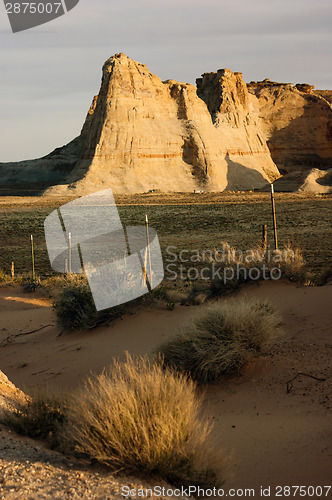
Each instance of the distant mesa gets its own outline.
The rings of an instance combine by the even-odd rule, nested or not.
[[[109,187],[116,193],[136,193],[154,190],[177,192],[240,190],[260,189],[284,175],[315,170],[315,178],[323,177],[326,170],[332,167],[332,110],[331,105],[332,91],[320,91],[308,84],[296,84],[272,82],[268,79],[258,82],[245,83],[241,73],[225,69],[203,74],[194,85],[173,80],[162,81],[141,64],[120,53],[107,60],[103,66],[101,87],[98,96],[94,97],[80,135],[68,144],[55,150],[44,158],[20,162],[0,164],[0,180],[3,190],[12,193],[29,188],[50,195],[82,195]],[[331,188],[328,183],[323,185],[315,181],[325,192]],[[287,191],[286,177],[283,185]]]

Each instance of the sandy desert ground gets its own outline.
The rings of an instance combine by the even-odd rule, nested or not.
[[[331,359],[332,339],[332,282],[322,287],[300,287],[284,281],[251,285],[240,291],[239,296],[268,298],[281,313],[284,323],[285,335],[281,342],[267,355],[253,362],[240,378],[230,378],[200,390],[204,399],[204,408],[214,423],[214,441],[234,456],[233,477],[226,481],[225,488],[254,488],[256,496],[260,496],[260,487],[272,487],[270,498],[275,498],[276,486],[309,485],[328,485],[331,477],[332,463],[332,436],[331,421],[332,399]],[[121,358],[126,350],[134,354],[151,354],[160,343],[173,335],[179,325],[198,311],[200,306],[177,306],[170,312],[163,306],[156,306],[116,321],[113,325],[86,332],[65,331],[60,336],[50,301],[37,293],[25,294],[19,288],[3,287],[0,291],[0,367],[19,388],[30,390],[36,388],[66,392],[75,387],[92,371],[100,372],[114,356]],[[58,498],[111,498],[119,488],[112,477],[100,472],[101,476],[92,476],[90,471],[82,471],[82,465],[73,464],[55,453],[44,449],[42,444],[14,436],[3,429],[0,438],[1,459],[0,486],[0,497],[7,498]],[[31,477],[41,479],[37,491],[29,496],[29,487],[33,487]],[[299,373],[307,374],[298,376],[287,389],[287,383]],[[30,468],[34,469],[33,476],[26,471]]]

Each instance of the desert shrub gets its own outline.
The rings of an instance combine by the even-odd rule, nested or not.
[[[77,279],[73,279],[62,287],[55,300],[53,307],[56,313],[59,325],[62,329],[66,329],[70,328],[75,329],[88,330],[108,323],[120,317],[124,314],[132,311],[143,305],[149,305],[154,302],[159,300],[163,300],[163,291],[159,289],[153,290],[145,295],[124,304],[119,305],[103,311],[97,311],[95,305],[91,291],[86,280]]]
[[[30,278],[26,280],[23,280],[22,285],[24,292],[29,293],[33,292],[37,290],[37,288],[41,287],[41,281],[39,277],[37,277],[34,279]]]
[[[202,383],[215,381],[227,374],[239,373],[252,357],[258,355],[270,346],[281,333],[280,317],[266,301],[253,300],[233,300],[222,303],[218,302],[201,309],[191,322],[185,325],[180,333],[174,338],[160,347],[159,352],[163,357],[164,364],[169,367],[190,374],[192,378]]]
[[[83,387],[74,395],[69,408],[68,421],[64,430],[64,440],[69,448],[73,446],[76,452],[81,453],[116,470],[144,473],[163,479],[175,484],[220,484],[223,478],[213,469],[212,465],[225,463],[224,455],[220,451],[214,452],[209,439],[211,428],[206,421],[199,418],[200,405],[195,394],[195,384],[181,375],[176,375],[159,364],[150,362],[146,357],[133,358],[128,355],[124,362],[114,361],[109,370],[89,378]]]
[[[52,396],[46,396],[39,394],[38,395],[15,399],[10,404],[4,411],[2,418],[3,422],[19,434],[34,438],[46,439],[52,446],[58,445],[58,438],[59,430],[63,425],[65,421],[66,407],[60,400]]]
[[[73,284],[68,284],[60,293],[54,304],[54,309],[56,313],[58,322],[61,327],[65,329],[70,328],[86,330],[94,328],[115,319],[123,314],[123,307],[119,306],[105,311],[97,311],[93,299],[89,286],[85,282],[79,283],[74,282]]]
[[[322,269],[321,269],[320,273],[316,274],[312,276],[311,285],[314,286],[322,286],[328,283],[332,278],[332,267],[326,267]]]

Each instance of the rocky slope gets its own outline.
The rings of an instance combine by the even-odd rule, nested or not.
[[[332,150],[332,112],[330,91],[314,91],[312,86],[305,84],[298,85],[274,83],[267,80],[245,84],[241,74],[225,69],[203,74],[197,81],[197,86],[172,80],[162,81],[142,64],[132,60],[122,53],[112,57],[104,64],[100,91],[93,101],[80,135],[70,143],[41,159],[16,163],[0,163],[0,187],[10,190],[23,184],[41,190],[48,186],[44,194],[81,195],[109,187],[116,193],[135,193],[153,190],[184,192],[199,190],[211,191],[260,189],[284,174],[296,171],[303,172],[312,168],[323,170],[331,168]]]
[[[24,394],[13,384],[9,381],[6,375],[0,370],[0,415],[4,408],[8,407],[11,401],[12,401],[24,398]]]

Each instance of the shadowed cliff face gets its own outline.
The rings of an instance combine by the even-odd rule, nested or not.
[[[259,114],[262,124],[263,135],[267,143],[274,161],[282,174],[298,171],[305,171],[313,168],[322,169],[332,168],[332,108],[328,99],[331,99],[331,91],[313,91],[313,86],[305,84],[294,86],[290,84],[280,84],[267,80],[263,82],[253,82],[248,85],[249,90],[257,97],[259,104]]]
[[[330,95],[329,91],[314,91],[311,85],[277,84],[268,80],[245,85],[241,74],[226,69],[204,74],[197,81],[197,86],[172,80],[162,81],[142,64],[132,60],[123,54],[117,54],[104,63],[100,93],[94,98],[80,135],[70,143],[41,159],[15,163],[0,164],[0,183],[11,191],[16,186],[32,184],[35,189],[49,187],[45,194],[67,194],[80,195],[111,187],[115,193],[145,192],[151,189],[166,191],[192,191],[196,189],[210,191],[260,189],[280,176],[276,163],[283,173],[308,170],[313,167],[326,169],[332,164],[331,137],[332,133]]]

